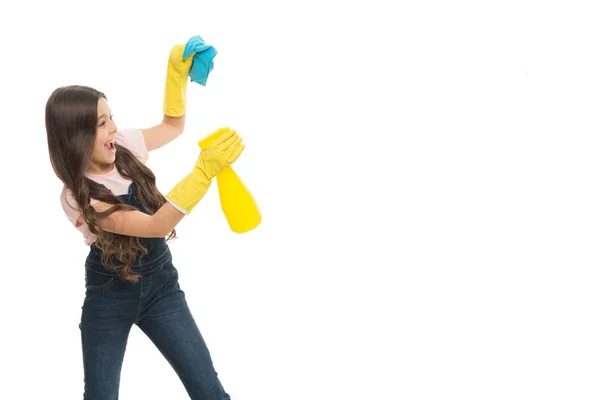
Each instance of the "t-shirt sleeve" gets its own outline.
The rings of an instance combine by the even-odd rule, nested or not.
[[[77,203],[72,193],[68,188],[64,188],[61,194],[60,198],[62,207],[68,219],[72,224],[73,226],[77,226],[77,220],[80,215],[80,211]]]
[[[145,143],[144,137],[141,130],[136,128],[131,128],[117,131],[116,136],[116,140],[117,144],[122,146],[126,148],[136,155],[143,163],[146,163],[149,157],[148,150]]]
[[[84,238],[86,243],[89,244],[95,240],[96,236],[91,232],[87,223],[83,222],[79,225],[77,221],[80,216],[80,211],[77,203],[72,193],[68,188],[64,188],[61,194],[61,204],[64,211],[68,219],[74,227],[76,227],[82,234]],[[89,204],[93,204],[96,202],[92,199]]]

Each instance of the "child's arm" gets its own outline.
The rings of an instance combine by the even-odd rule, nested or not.
[[[175,117],[164,115],[162,123],[150,128],[140,129],[143,135],[145,144],[148,151],[151,151],[159,148],[169,143],[179,136],[183,132],[185,124],[185,115]]]
[[[196,51],[203,47],[194,44],[193,38],[188,42],[186,58],[184,60],[184,52],[187,46],[183,44],[174,45],[171,49],[167,63],[167,67],[163,98],[163,122],[153,127],[145,129],[141,129],[148,151],[157,149],[169,143],[180,135],[184,131],[187,96],[187,85],[191,66]]]
[[[155,237],[164,237],[168,235],[183,218],[186,215],[167,202],[153,215],[149,215],[139,211],[117,211],[105,218],[98,218],[97,225],[104,230],[122,235],[148,238]],[[102,202],[97,202],[93,206],[97,212],[103,212],[113,206]]]
[[[200,154],[192,171],[176,184],[166,196],[167,202],[152,215],[133,210],[129,211],[117,211],[104,218],[98,218],[97,223],[103,230],[123,235],[143,237],[165,237],[182,220],[185,215],[189,214],[206,193],[210,186],[213,178],[220,172],[238,159],[245,147],[242,143],[242,138],[234,131],[228,131],[220,136],[205,149]],[[103,202],[97,202],[92,205],[97,212],[102,212],[113,206]]]

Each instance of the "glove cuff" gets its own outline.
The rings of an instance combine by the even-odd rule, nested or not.
[[[169,193],[164,197],[176,208],[185,214],[189,214],[196,205],[197,205],[207,192],[213,180],[207,180],[205,175],[199,168],[194,168],[194,170],[174,186]]]

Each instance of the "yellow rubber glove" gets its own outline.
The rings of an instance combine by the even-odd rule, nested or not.
[[[208,190],[214,177],[238,159],[245,147],[242,143],[242,138],[234,131],[228,131],[221,135],[205,149],[202,149],[192,172],[175,185],[165,197],[175,207],[184,214],[189,214],[204,196]]]
[[[163,104],[163,111],[165,115],[176,117],[182,116],[186,111],[186,103],[187,87],[189,71],[191,67],[194,53],[188,56],[187,60],[183,60],[184,44],[179,44],[172,47],[170,53],[168,61]]]
[[[231,166],[228,166],[216,175],[218,185],[221,208],[225,216],[232,231],[238,233],[245,233],[257,227],[262,222],[262,217],[260,212],[253,197]],[[201,149],[207,149],[214,144],[215,139],[220,137],[227,132],[231,132],[227,126],[214,132],[199,142]]]

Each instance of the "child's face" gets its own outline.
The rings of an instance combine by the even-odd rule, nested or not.
[[[112,118],[111,111],[105,98],[100,98],[98,105],[98,117],[95,143],[92,156],[92,160],[89,172],[93,174],[103,174],[111,171],[115,160],[116,149],[114,144],[117,127]]]

